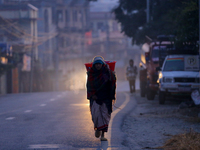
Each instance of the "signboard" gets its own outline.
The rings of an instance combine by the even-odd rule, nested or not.
[[[197,56],[186,56],[184,60],[185,66],[185,70],[188,71],[199,71],[199,57]]]
[[[22,71],[31,71],[31,57],[26,55],[25,53],[23,56],[23,66]]]

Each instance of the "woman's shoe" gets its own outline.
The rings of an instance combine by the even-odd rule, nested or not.
[[[108,140],[104,137],[101,137],[100,140],[102,141],[106,141]]]
[[[98,138],[100,137],[101,133],[101,131],[96,130],[95,133],[95,137]]]

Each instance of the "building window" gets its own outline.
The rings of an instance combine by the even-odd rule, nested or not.
[[[69,17],[69,13],[67,9],[65,12],[65,21],[68,22],[70,21]]]
[[[64,41],[64,37],[60,37],[59,43],[60,41],[60,47],[64,48],[64,44],[65,46]]]
[[[77,22],[78,17],[76,9],[73,13],[73,21],[76,22]]]
[[[57,10],[57,16],[58,22],[62,22],[63,20],[63,14],[62,10]]]
[[[93,31],[94,29],[94,23],[92,21],[90,24],[90,27]]]
[[[104,23],[102,22],[98,22],[97,25],[97,29],[103,31],[104,31]]]
[[[49,21],[48,11],[46,9],[44,12],[44,26],[45,32],[48,32],[49,30],[48,19]]]
[[[83,22],[84,15],[82,11],[79,11],[79,21]]]
[[[73,42],[74,46],[77,46],[78,43],[76,39],[74,39]]]
[[[71,44],[70,38],[66,38],[66,45],[67,47],[72,45]]]
[[[56,9],[52,7],[52,13],[51,17],[52,23],[56,23],[57,19],[56,21],[57,17],[56,19],[57,15],[56,17],[57,13],[56,15]]]
[[[113,22],[113,31],[118,31],[118,26],[117,22]]]
[[[88,12],[86,8],[85,11],[85,20],[83,21],[88,22]]]

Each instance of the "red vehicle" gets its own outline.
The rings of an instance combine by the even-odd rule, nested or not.
[[[147,99],[149,100],[153,100],[158,90],[158,85],[157,81],[158,77],[158,71],[156,71],[157,66],[158,67],[161,67],[164,60],[167,55],[167,51],[173,49],[174,47],[174,43],[170,40],[175,36],[169,36],[159,35],[155,41],[153,41],[149,42],[149,44],[145,43],[142,48],[144,52],[141,57],[141,61],[140,65],[141,69],[140,70],[140,89],[141,95],[143,98],[146,94]]]

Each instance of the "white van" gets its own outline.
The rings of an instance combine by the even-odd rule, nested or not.
[[[199,69],[200,71],[200,67],[199,55],[177,54],[179,55],[168,55],[165,59],[162,68],[156,70],[159,70],[159,76],[157,81],[159,84],[159,101],[160,105],[165,103],[166,96],[173,95],[179,95],[181,96],[186,95],[190,95],[193,90],[196,90],[200,88],[200,82],[199,84],[200,78],[200,74]]]

